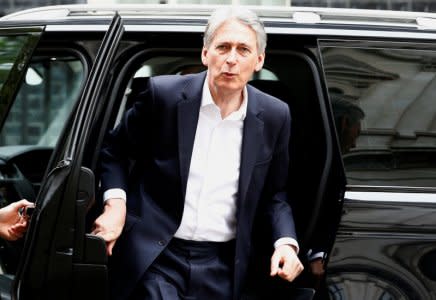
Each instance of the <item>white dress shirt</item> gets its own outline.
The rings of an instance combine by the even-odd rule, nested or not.
[[[220,108],[213,101],[206,79],[203,88],[202,99],[188,178],[183,216],[180,226],[174,237],[190,240],[207,241],[227,241],[233,239],[236,233],[236,202],[238,190],[243,124],[247,109],[247,93],[245,89],[242,103],[239,109],[222,120]]]
[[[236,237],[236,202],[238,190],[243,130],[243,124],[247,110],[247,91],[244,87],[242,104],[239,109],[222,119],[220,109],[214,102],[207,84],[208,80],[206,78],[203,88],[202,99],[189,172],[183,214],[181,223],[174,237],[188,240],[205,241],[215,241],[219,242],[228,241]],[[104,193],[104,199],[117,198],[126,199],[125,191],[118,189],[110,189]],[[276,241],[275,247],[285,244],[293,245],[298,249],[298,244],[296,240],[287,236]]]

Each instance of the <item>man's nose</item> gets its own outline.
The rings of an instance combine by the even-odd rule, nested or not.
[[[232,64],[236,63],[237,59],[237,54],[236,49],[232,48],[227,57],[226,61],[228,64]]]

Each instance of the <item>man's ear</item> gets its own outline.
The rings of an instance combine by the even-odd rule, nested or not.
[[[265,53],[261,53],[263,54],[258,55],[258,60],[255,67],[255,71],[257,72],[261,70],[263,66],[265,57]]]
[[[208,49],[205,47],[203,47],[201,54],[201,58],[203,65],[207,67],[208,65],[208,58],[207,60]]]

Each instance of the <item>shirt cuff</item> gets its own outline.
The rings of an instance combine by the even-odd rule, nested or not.
[[[279,239],[274,243],[274,248],[278,248],[279,246],[286,245],[290,245],[295,247],[296,248],[296,252],[298,255],[299,251],[299,247],[298,243],[294,238],[288,237],[284,237]]]
[[[107,200],[115,198],[124,200],[125,202],[127,198],[126,196],[126,192],[122,189],[116,188],[112,188],[114,189],[109,189],[104,192],[103,197],[105,203]]]
[[[313,252],[312,249],[310,249],[307,254],[307,257],[309,261],[314,261],[312,260],[318,259],[320,258],[324,260],[326,257],[326,253],[324,252]]]

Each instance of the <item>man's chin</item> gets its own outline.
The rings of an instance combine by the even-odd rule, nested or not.
[[[234,92],[241,91],[244,87],[246,85],[238,81],[237,82],[234,80],[220,80],[216,85],[217,89],[220,90],[230,92]]]

